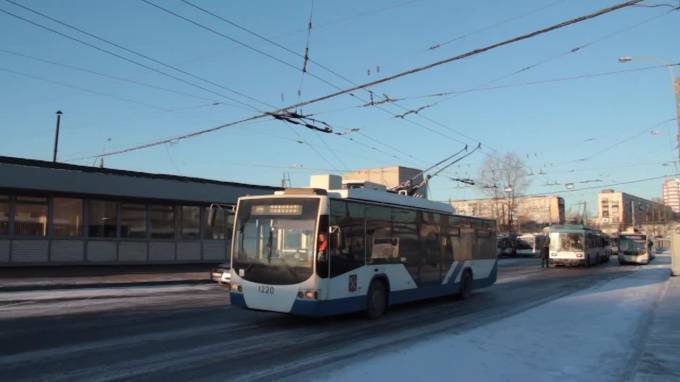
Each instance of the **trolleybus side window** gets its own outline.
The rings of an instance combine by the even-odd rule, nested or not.
[[[393,262],[398,262],[399,244],[399,240],[392,236],[391,210],[389,207],[373,206],[368,206],[366,212],[367,264],[381,264]]]
[[[476,250],[476,232],[475,228],[470,226],[470,223],[460,227],[459,248],[460,250],[455,253],[455,260],[459,261],[472,260],[472,255],[474,250]]]
[[[420,224],[419,231],[422,250],[420,260],[420,283],[439,283],[441,280],[441,265],[442,249],[440,245],[440,240],[439,225],[424,222]],[[422,220],[426,221],[429,214],[425,213]]]
[[[330,229],[332,232],[330,236],[329,250],[330,260],[330,276],[333,277],[350,271],[365,265],[364,210],[364,206],[360,204],[341,201],[331,199]]]
[[[409,210],[392,208],[392,220],[393,236],[397,239],[399,244],[398,251],[399,262],[404,263],[407,269],[415,281],[419,283],[419,274],[422,249],[419,241],[418,218],[417,212]]]
[[[496,245],[495,240],[495,232],[486,228],[478,228],[476,231],[476,250],[473,255],[473,258],[478,260],[481,259],[487,259],[495,257],[495,249]]]
[[[443,263],[444,269],[448,269],[448,268],[454,260],[460,250],[460,228],[453,226],[443,226],[442,229],[446,231],[443,234],[443,240],[444,246]]]

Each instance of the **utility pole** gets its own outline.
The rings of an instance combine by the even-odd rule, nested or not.
[[[54,144],[53,155],[53,162],[56,163],[57,159],[58,148],[59,136],[60,127],[61,115],[63,114],[60,110],[56,112],[57,119],[56,122],[56,128]]]
[[[588,224],[587,207],[587,203],[585,200],[583,203],[583,224],[586,225]]]
[[[680,161],[680,78],[674,76],[674,72],[671,70],[674,85],[674,89],[676,100],[676,111],[677,115],[676,120],[678,127],[678,131],[676,139],[677,139],[678,151],[678,156]]]
[[[631,221],[633,229],[635,229],[636,225],[636,218],[635,207],[635,203],[632,199],[631,202]]]

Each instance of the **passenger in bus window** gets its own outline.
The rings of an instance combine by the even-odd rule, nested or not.
[[[320,232],[318,238],[318,248],[317,250],[319,261],[326,261],[328,250],[328,234],[325,232]]]

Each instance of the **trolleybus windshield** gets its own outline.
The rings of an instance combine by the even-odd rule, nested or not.
[[[646,237],[642,235],[628,235],[624,236],[619,236],[619,250],[626,252],[644,252],[646,249]]]
[[[584,249],[583,242],[584,244],[584,235],[580,233],[568,233],[561,232],[557,233],[552,233],[550,246],[552,250],[577,251],[583,251]]]
[[[279,285],[299,283],[309,278],[313,271],[314,245],[316,241],[316,223],[319,204],[319,199],[285,198],[242,200],[238,207],[234,241],[232,270],[245,280]]]

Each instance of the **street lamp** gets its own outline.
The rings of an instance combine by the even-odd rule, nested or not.
[[[508,219],[509,231],[512,232],[513,230],[513,214],[514,200],[513,189],[512,185],[508,185],[504,188],[504,192],[508,194],[507,196],[508,202],[507,200],[508,210]]]
[[[676,100],[676,120],[678,127],[678,132],[676,138],[678,149],[678,156],[680,160],[680,79],[676,76],[675,69],[676,64],[670,62],[653,56],[642,56],[638,57],[626,56],[622,56],[617,59],[621,63],[627,63],[633,61],[651,61],[659,63],[666,67],[668,69]]]
[[[56,113],[56,123],[55,136],[53,152],[53,162],[56,163],[57,159],[58,147],[59,137],[60,125],[61,117],[63,113],[59,110]]]

